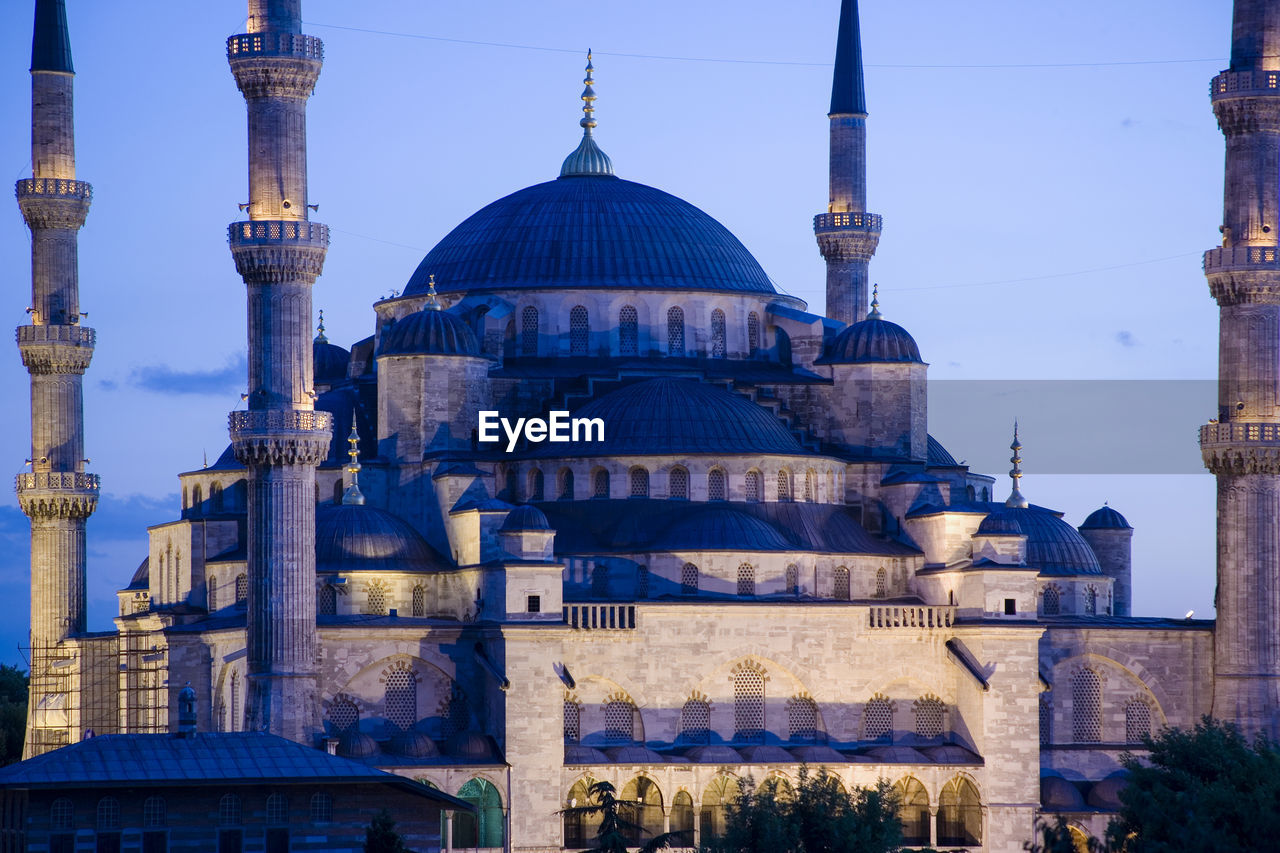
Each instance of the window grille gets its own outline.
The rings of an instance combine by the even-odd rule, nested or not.
[[[437,714],[442,720],[441,726],[442,738],[447,739],[467,729],[470,717],[466,697],[459,686],[455,682],[451,687],[448,695],[439,705]]]
[[[143,812],[143,823],[145,828],[153,828],[164,827],[167,822],[167,810],[165,798],[159,796],[150,796],[144,801]]]
[[[708,475],[708,500],[713,501],[723,501],[727,499],[727,478],[726,473],[723,469],[715,468],[710,471]]]
[[[267,798],[266,807],[266,816],[268,824],[277,825],[282,825],[288,823],[288,804],[285,797],[277,793],[273,793]]]
[[[541,613],[541,595],[528,595],[526,601],[526,612],[531,613]]]
[[[737,576],[737,594],[740,596],[755,596],[755,572],[754,567],[747,563],[743,563],[738,567]]]
[[[741,740],[754,742],[762,740],[765,728],[765,684],[763,671],[751,666],[742,666],[734,674],[734,708],[735,736]]]
[[[812,698],[805,696],[799,696],[791,699],[788,703],[787,709],[788,715],[788,729],[790,739],[798,741],[812,742],[818,739],[818,710],[816,702]]]
[[[1072,675],[1071,681],[1073,702],[1072,713],[1073,740],[1078,743],[1101,742],[1101,680],[1098,674],[1092,670],[1085,668]]]
[[[1140,743],[1151,733],[1151,710],[1149,705],[1139,699],[1131,700],[1126,706],[1125,711],[1126,742],[1133,744]]]
[[[1052,705],[1042,697],[1039,704],[1039,736],[1041,745],[1048,745],[1052,743]]]
[[[310,813],[312,822],[317,823],[326,823],[332,821],[332,797],[328,793],[318,792],[311,797],[310,806]]]
[[[688,499],[689,495],[688,484],[688,471],[682,467],[676,467],[671,469],[669,476],[669,488],[670,498],[675,499]]]
[[[708,744],[710,739],[710,703],[703,699],[692,698],[685,702],[681,710],[680,727],[681,735],[686,742],[692,744]]]
[[[726,332],[725,313],[719,309],[714,309],[711,315],[711,327],[712,347],[711,354],[713,358],[724,358],[726,354]]]
[[[574,476],[572,470],[567,469],[563,469],[560,474],[560,478],[558,498],[561,500],[572,500],[574,495]]]
[[[920,738],[933,738],[938,737],[943,733],[944,715],[944,705],[938,697],[926,696],[914,702],[915,732]]]
[[[783,469],[778,472],[777,483],[778,501],[785,502],[791,500],[791,487],[790,474],[787,469]]]
[[[369,584],[367,592],[367,600],[366,613],[372,615],[385,615],[387,608],[387,587],[380,581],[375,580]]]
[[[814,502],[816,499],[816,473],[811,469],[807,469],[805,477],[805,489],[804,500],[807,502]]]
[[[619,351],[621,355],[628,356],[638,355],[638,317],[636,307],[629,305],[624,305],[620,311],[619,318]]]
[[[1049,586],[1045,588],[1043,595],[1043,609],[1044,615],[1059,615],[1061,606],[1060,599],[1060,592],[1056,586]]]
[[[56,799],[51,805],[50,816],[51,828],[55,830],[68,830],[73,828],[74,822],[74,805],[71,799],[64,797]]]
[[[414,617],[426,617],[426,591],[424,587],[420,585],[414,587],[412,591],[411,612]]]
[[[785,593],[794,595],[799,593],[799,568],[794,564],[789,564],[785,570]]]
[[[580,738],[580,707],[578,703],[570,699],[566,698],[563,705],[563,725],[564,739],[566,743],[577,743]]]
[[[844,566],[840,566],[835,569],[834,578],[834,582],[833,597],[838,600],[851,600],[850,581],[850,573],[848,568]]]
[[[237,605],[243,606],[247,601],[248,581],[246,573],[240,573],[235,579],[235,595]]]
[[[417,706],[417,686],[414,674],[407,670],[394,670],[386,676],[384,700],[386,719],[402,731],[407,731],[413,728],[418,719]]]
[[[325,584],[320,589],[318,593],[317,602],[318,613],[321,615],[336,615],[337,605],[337,592],[335,587],[330,584]]]
[[[888,578],[886,569],[880,568],[876,571],[875,594],[875,598],[886,598],[888,595]]]
[[[207,609],[211,614],[217,610],[217,586],[215,576],[209,576],[207,583]]]
[[[647,498],[649,495],[649,472],[644,467],[637,467],[630,470],[630,489],[629,493],[631,497],[642,497]]]
[[[668,354],[672,356],[685,356],[685,322],[683,309],[677,306],[669,309],[667,317],[668,331]]]
[[[345,696],[339,696],[330,703],[327,710],[327,717],[333,729],[339,733],[343,733],[358,725],[359,721],[359,710],[355,703]]]
[[[635,708],[631,702],[619,699],[614,699],[607,702],[604,707],[604,736],[607,741],[616,743],[631,742],[634,738],[634,718]]]
[[[697,566],[691,563],[687,563],[682,567],[681,574],[681,593],[684,595],[693,595],[698,591],[699,585],[699,570]]]
[[[538,343],[539,319],[537,309],[531,306],[527,306],[523,310],[521,317],[521,354],[525,356],[536,356],[538,352]]]
[[[866,704],[864,712],[864,739],[869,740],[876,740],[889,739],[893,730],[893,706],[886,696],[877,695]]]
[[[572,308],[570,312],[570,353],[574,356],[586,356],[588,352],[588,340],[589,330],[587,309],[583,306],[579,305]]]
[[[599,498],[608,498],[610,495],[610,488],[609,475],[608,471],[602,469],[596,471],[594,475],[593,492],[594,497]]]
[[[759,471],[753,470],[746,473],[745,486],[745,496],[747,501],[752,502],[758,502],[762,500],[762,478]]]
[[[639,599],[647,599],[649,595],[650,575],[648,566],[642,564],[637,567],[636,597]]]
[[[750,312],[748,316],[748,349],[750,355],[756,355],[760,348],[760,323],[758,314],[755,312]]]
[[[1084,613],[1088,615],[1096,615],[1097,609],[1097,591],[1095,587],[1090,586],[1085,589]]]
[[[231,794],[226,794],[221,797],[219,804],[219,823],[224,826],[231,826],[241,824],[241,800],[237,795]]]
[[[529,501],[542,501],[545,499],[544,476],[540,469],[535,468],[531,471],[529,481]]]

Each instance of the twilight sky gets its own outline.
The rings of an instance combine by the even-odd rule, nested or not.
[[[869,207],[886,218],[871,276],[881,284],[884,314],[913,332],[941,390],[933,402],[931,430],[957,456],[1000,478],[996,495],[1005,496],[1009,421],[1021,418],[1026,495],[1076,523],[1107,499],[1134,524],[1135,614],[1210,616],[1214,584],[1214,487],[1199,465],[1194,428],[1214,413],[1217,313],[1200,270],[1200,254],[1219,240],[1223,146],[1208,104],[1208,80],[1226,65],[1230,28],[1229,0],[1086,0],[1064,5],[1007,0],[864,1],[861,14],[869,121]],[[810,223],[826,205],[827,107],[839,0],[707,2],[421,2],[305,0],[305,31],[326,41],[326,63],[309,110],[310,198],[333,231],[325,272],[313,292],[332,341],[346,345],[373,332],[372,301],[402,287],[423,255],[460,220],[497,197],[552,177],[577,141],[583,52],[595,49],[598,140],[622,177],[658,186],[705,209],[741,238],[781,289],[823,310],[824,275]],[[103,481],[103,501],[89,524],[90,627],[109,628],[115,597],[145,554],[145,527],[177,516],[177,471],[195,469],[227,444],[226,419],[244,387],[244,290],[226,247],[225,229],[246,196],[245,106],[226,66],[223,39],[243,30],[244,3],[67,0],[76,70],[77,167],[96,195],[80,244],[81,294],[99,345],[86,380],[87,453]],[[0,35],[0,172],[10,181],[29,175],[30,5],[12,0]],[[7,487],[0,494],[0,661],[18,661],[27,630],[27,523]],[[1,314],[21,325],[29,298],[29,237],[15,203],[0,203]],[[0,364],[0,427],[12,473],[29,454],[28,378],[12,346]],[[1091,394],[1092,382],[1008,386],[970,380],[1127,380]]]

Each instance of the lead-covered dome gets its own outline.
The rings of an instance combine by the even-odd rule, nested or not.
[[[1102,507],[1096,510],[1087,517],[1079,529],[1084,530],[1100,530],[1109,529],[1116,530],[1133,529],[1124,516],[1107,505]]]
[[[428,308],[408,315],[398,320],[382,332],[378,356],[399,355],[480,355],[480,347],[475,334],[463,319],[448,311]]]
[[[606,175],[566,176],[529,187],[489,204],[457,226],[428,253],[405,287],[404,297],[427,294],[430,275],[434,274],[439,292],[532,288],[645,288],[776,293],[767,275],[741,242],[716,220],[691,204],[656,188]]]
[[[837,334],[827,347],[820,362],[836,364],[890,362],[923,363],[917,343],[903,327],[881,318],[877,315],[847,327]]]
[[[1102,574],[1102,569],[1095,553],[1078,531],[1062,519],[1058,513],[1039,507],[1031,506],[1023,508],[1007,507],[996,511],[1004,517],[1015,519],[1021,530],[1027,537],[1026,562],[1029,567],[1039,569],[1042,575],[1063,575]]]
[[[316,566],[318,572],[355,571],[363,569],[396,572],[438,571],[448,567],[445,560],[407,522],[388,512],[366,504],[321,504],[316,511]]]

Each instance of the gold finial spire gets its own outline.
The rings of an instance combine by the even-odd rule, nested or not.
[[[353,406],[352,417],[352,426],[348,438],[349,448],[348,453],[349,461],[346,467],[346,472],[348,476],[348,483],[342,497],[342,505],[361,505],[365,504],[365,499],[359,488],[358,481],[358,476],[361,466],[358,460],[359,448],[359,437],[356,422],[356,411]]]
[[[427,296],[426,309],[437,311],[442,309],[437,295],[434,278],[434,274],[430,274],[429,279],[428,292]]]
[[[1009,471],[1012,482],[1011,494],[1006,502],[1006,506],[1014,508],[1027,508],[1030,504],[1021,493],[1019,487],[1022,472],[1020,468],[1021,458],[1020,453],[1022,446],[1018,436],[1018,424],[1015,420],[1013,441],[1010,447],[1013,452],[1011,459],[1014,467]]]
[[[315,343],[328,343],[327,337],[325,335],[325,330],[323,313],[323,309],[319,309],[319,320],[317,330],[317,334],[314,340]]]
[[[592,130],[597,124],[594,118],[594,102],[597,97],[593,88],[593,75],[594,67],[592,61],[592,53],[589,48],[587,55],[586,76],[583,82],[585,87],[581,96],[584,116],[580,121],[580,126],[584,128],[584,133],[590,136]]]
[[[561,177],[576,176],[612,176],[614,172],[611,160],[598,146],[594,140],[592,131],[597,125],[594,115],[594,102],[597,98],[594,88],[592,52],[588,49],[584,89],[581,95],[583,116],[579,123],[583,130],[583,137],[577,149],[568,156],[562,166]]]
[[[866,319],[881,319],[882,316],[879,310],[878,291],[878,283],[873,285],[873,294],[871,304],[871,309],[868,314]]]

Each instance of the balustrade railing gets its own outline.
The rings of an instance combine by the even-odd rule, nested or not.
[[[953,625],[957,608],[953,606],[901,605],[873,605],[868,608],[868,627],[875,629],[887,629],[896,628],[919,629],[949,628]]]
[[[882,230],[883,217],[877,214],[861,212],[843,212],[819,214],[814,217],[814,230],[845,229],[876,231]]]
[[[234,35],[227,39],[227,54],[229,59],[244,58],[256,56],[279,56],[318,60],[323,60],[323,45],[322,40],[314,36],[291,33],[255,33]]]
[[[636,628],[636,608],[634,604],[568,604],[563,607],[564,621],[569,627],[581,630],[631,630]]]

